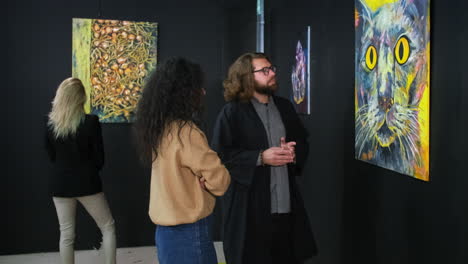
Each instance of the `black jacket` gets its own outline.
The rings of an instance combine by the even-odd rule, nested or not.
[[[245,241],[249,241],[249,245],[254,245],[254,251],[263,256],[264,263],[271,263],[269,251],[271,238],[270,166],[256,166],[257,159],[260,151],[268,148],[267,134],[259,116],[250,102],[242,102],[234,101],[225,105],[219,114],[213,131],[212,148],[218,153],[231,174],[231,184],[224,196],[220,198],[223,218],[223,224],[222,237],[227,264],[241,264],[244,250]],[[293,105],[286,99],[279,97],[273,98],[279,111],[286,130],[286,141],[296,141],[296,164],[288,165],[293,223],[293,246],[295,255],[298,260],[303,260],[316,254],[316,246],[302,199],[297,186],[295,176],[299,175],[307,157],[308,152],[307,133],[295,111]]]
[[[52,128],[46,124],[45,144],[49,157],[53,164],[53,172],[51,176],[50,187],[51,196],[66,197],[75,197],[95,194],[102,191],[102,186],[99,173],[104,163],[104,154],[101,127],[97,116],[93,115],[86,115],[84,120],[80,125],[75,135],[57,139],[54,137]]]

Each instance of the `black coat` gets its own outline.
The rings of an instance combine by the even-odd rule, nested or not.
[[[270,254],[266,250],[270,249],[271,233],[270,166],[256,166],[260,150],[264,150],[269,148],[266,131],[252,103],[234,101],[225,105],[219,114],[215,123],[212,142],[212,148],[217,151],[230,173],[231,177],[231,184],[224,196],[220,198],[223,220],[222,237],[227,264],[238,264],[242,263],[245,241],[249,241],[249,245],[255,245],[255,252],[264,256],[265,263],[269,263]],[[288,165],[293,223],[293,242],[294,254],[298,260],[303,260],[316,254],[316,246],[302,199],[297,186],[295,176],[299,175],[307,157],[308,152],[307,133],[290,102],[282,97],[273,97],[280,114],[286,131],[286,142],[293,141],[297,142],[296,149],[296,164]]]
[[[75,197],[95,194],[102,191],[102,186],[99,173],[104,163],[104,154],[100,123],[97,116],[93,115],[86,115],[84,120],[79,126],[75,135],[62,138],[56,139],[53,133],[52,128],[46,125],[45,142],[45,146],[50,159],[53,164],[53,171],[50,182],[50,192],[52,196],[65,197]]]

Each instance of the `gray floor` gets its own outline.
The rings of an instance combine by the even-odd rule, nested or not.
[[[117,248],[117,264],[157,264],[156,251],[155,247],[150,246],[150,247],[119,248]],[[8,255],[0,256],[0,264],[60,264],[59,252],[47,252],[45,253],[26,254],[16,255]],[[75,264],[99,264],[103,263],[103,258],[102,253],[98,250],[86,250],[82,251],[75,251]],[[225,263],[224,256],[222,249],[222,242],[215,242],[215,247],[219,264]]]

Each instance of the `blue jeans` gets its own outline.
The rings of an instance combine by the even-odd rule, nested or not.
[[[160,264],[217,264],[217,258],[213,242],[211,239],[210,229],[211,215],[194,223],[188,224],[184,224],[173,226],[165,226],[157,225],[156,229],[155,238],[158,259]]]

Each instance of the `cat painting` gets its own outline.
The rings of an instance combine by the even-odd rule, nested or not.
[[[426,181],[429,179],[429,70],[430,60],[429,51],[430,39],[429,0],[355,0],[355,28],[356,32],[355,47],[355,157],[360,160]]]

